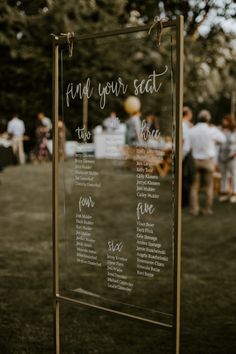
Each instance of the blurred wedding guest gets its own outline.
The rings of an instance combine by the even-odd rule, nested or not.
[[[141,134],[142,138],[144,141],[153,140],[160,140],[160,133],[158,120],[156,116],[152,114],[147,114],[146,118],[141,123]]]
[[[7,128],[7,132],[10,136],[12,140],[12,146],[13,152],[16,156],[20,164],[24,164],[25,162],[25,156],[23,142],[23,138],[25,131],[25,126],[23,120],[19,119],[15,113],[12,118],[8,123]]]
[[[116,112],[112,111],[114,112],[111,112],[109,117],[108,117],[104,120],[102,126],[103,124],[103,128],[107,130],[115,130],[119,128],[120,122],[119,118],[117,117]]]
[[[126,144],[131,145],[135,145],[141,141],[141,113],[140,111],[141,107],[141,103],[138,97],[134,96],[130,96],[124,101],[124,105],[125,111],[129,114],[129,118],[126,122]]]
[[[1,117],[0,120],[0,134],[4,134],[2,133],[6,132],[7,126],[8,123],[6,118]]]
[[[64,160],[65,158],[65,148],[66,132],[65,125],[62,119],[63,118],[59,116],[58,125],[58,146],[59,160]]]
[[[146,120],[146,127],[149,131],[151,133],[154,131],[159,130],[160,126],[159,125],[158,118],[153,114],[148,114],[146,117],[145,122]]]
[[[141,136],[140,138],[141,128],[141,113],[139,112],[137,112],[130,116],[126,122],[126,141],[128,145],[134,145],[140,142]]]
[[[182,129],[183,135],[183,142],[182,155],[183,162],[182,185],[182,206],[183,208],[189,205],[190,193],[191,186],[193,182],[194,174],[194,165],[190,144],[190,130],[192,127],[192,121],[193,115],[192,111],[189,107],[185,106],[183,109],[183,116],[182,123],[183,131]]]
[[[191,214],[196,216],[200,213],[199,200],[199,196],[200,188],[203,187],[206,195],[205,207],[202,211],[203,214],[208,215],[212,215],[213,213],[212,209],[213,203],[213,174],[215,166],[214,165],[214,159],[216,152],[215,144],[222,144],[226,141],[225,136],[217,127],[210,125],[211,117],[210,111],[205,110],[201,110],[198,116],[198,122],[196,126],[191,129],[189,134],[190,138],[190,144],[194,161],[195,169],[194,179],[191,188],[190,200],[191,208]]]
[[[221,175],[221,194],[219,199],[221,202],[229,200],[233,203],[236,203],[236,139],[235,122],[232,116],[228,115],[223,118],[222,125],[222,130],[224,134],[226,139],[225,143],[220,146],[219,153],[219,160]],[[231,198],[229,192],[229,187],[230,183],[231,181],[232,193]]]
[[[192,111],[189,107],[185,106],[183,109],[182,127],[183,141],[183,161],[190,151],[190,138],[189,136],[190,130],[192,127],[192,118],[193,116]]]
[[[49,155],[48,146],[48,128],[43,124],[41,120],[39,120],[36,130],[36,149],[35,153],[36,161],[34,162],[41,162],[47,160]]]
[[[43,124],[47,129],[47,133],[48,139],[51,135],[52,125],[51,119],[45,116],[44,112],[39,112],[37,116],[38,119],[41,124]]]

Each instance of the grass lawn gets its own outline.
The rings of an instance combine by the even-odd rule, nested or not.
[[[1,230],[0,237],[0,354],[53,354],[52,312],[51,211],[51,164],[8,167],[0,177],[1,202],[0,223]],[[193,218],[185,211],[183,217],[182,284],[181,354],[232,354],[236,352],[236,341],[235,337],[236,325],[236,284],[235,280],[236,268],[236,205],[220,204],[216,200],[214,216]],[[143,323],[109,315],[99,311],[82,308],[72,305],[61,305],[62,323],[62,354],[103,354],[108,353],[123,354],[144,353],[169,353],[171,338],[169,332]]]

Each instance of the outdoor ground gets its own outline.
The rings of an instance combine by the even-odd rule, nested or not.
[[[1,182],[0,187],[1,200],[0,223],[1,228],[0,241],[0,354],[53,354],[52,314],[51,209],[51,164],[16,167],[6,168],[0,178]],[[182,303],[181,332],[181,354],[232,354],[236,352],[235,332],[236,328],[236,314],[235,310],[236,286],[235,278],[236,270],[236,206],[215,202],[215,216],[193,218],[185,211],[183,217]],[[103,312],[67,305],[61,307],[63,321],[62,332],[62,354],[103,354],[108,353],[123,354],[144,353],[167,354],[170,341],[169,333],[147,324],[108,315]],[[164,350],[163,344],[167,343]]]

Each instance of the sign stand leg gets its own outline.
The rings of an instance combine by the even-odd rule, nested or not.
[[[183,42],[184,20],[183,16],[179,16],[176,20],[176,41],[177,45],[176,50],[176,99],[176,111],[175,115],[176,123],[176,147],[175,145],[176,153],[176,162],[175,160],[176,178],[175,203],[175,218],[176,222],[175,233],[174,256],[174,267],[175,271],[174,276],[174,341],[175,346],[174,351],[175,354],[180,354],[180,313],[181,279],[181,249],[182,215],[182,202],[181,198],[182,192],[182,121],[183,99]]]
[[[59,276],[58,253],[58,180],[59,172],[58,163],[59,165],[58,157],[58,127],[59,93],[59,50],[58,37],[55,36],[53,40],[53,75],[52,79],[53,93],[53,105],[52,109],[53,113],[53,158],[52,189],[53,197],[52,195],[53,203],[53,266],[53,290],[54,312],[54,346],[55,354],[60,354],[60,332],[59,299],[56,298],[59,293]]]

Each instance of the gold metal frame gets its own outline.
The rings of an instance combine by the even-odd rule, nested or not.
[[[59,181],[58,146],[58,124],[59,102],[59,49],[60,45],[65,44],[67,39],[64,35],[56,36],[52,35],[53,49],[53,70],[52,74],[53,102],[52,106],[53,120],[53,172],[52,177],[53,181],[52,198],[53,232],[53,294],[54,316],[54,354],[60,354],[60,302],[67,302],[98,309],[118,315],[155,324],[168,329],[173,329],[174,343],[174,354],[180,354],[180,303],[181,281],[181,234],[182,212],[181,202],[182,178],[182,118],[183,96],[183,43],[184,21],[183,16],[178,16],[175,20],[167,21],[162,23],[163,28],[171,27],[176,29],[176,98],[175,124],[176,128],[175,137],[175,149],[176,153],[175,164],[175,210],[174,221],[175,225],[174,230],[174,279],[173,283],[174,295],[174,302],[173,306],[174,312],[174,321],[173,326],[163,323],[141,318],[140,317],[124,313],[100,306],[94,305],[67,297],[59,295],[59,254],[58,245],[59,241],[58,224],[58,191]],[[94,34],[80,35],[74,39],[80,41],[88,39],[102,38],[144,31],[149,31],[151,25],[143,25],[145,26],[132,27],[114,31],[110,31]]]

